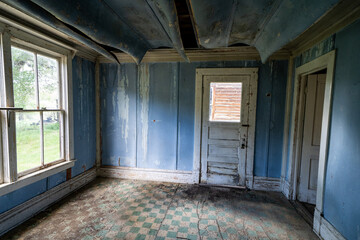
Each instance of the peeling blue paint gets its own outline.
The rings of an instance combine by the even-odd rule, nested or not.
[[[102,142],[102,160],[104,165],[119,166],[119,157],[121,166],[129,166],[143,168],[182,170],[191,171],[193,167],[194,141],[195,82],[195,74],[196,68],[226,67],[260,67],[259,86],[264,90],[259,90],[257,106],[255,165],[255,175],[279,178],[281,170],[281,156],[285,94],[286,88],[287,61],[273,61],[264,65],[257,61],[233,61],[229,62],[205,62],[183,63],[164,63],[142,64],[138,67],[134,64],[128,64],[118,67],[114,64],[101,64],[101,100]],[[125,123],[113,110],[117,108],[112,101],[113,92],[117,90],[108,83],[125,77],[131,85],[133,90],[122,92],[129,96],[131,120],[129,127],[129,132],[137,136],[126,143],[122,136],[122,130]],[[131,165],[125,164],[121,159],[131,159]],[[126,145],[133,150],[130,152],[124,151]],[[137,89],[135,94],[134,87],[136,83]],[[117,100],[116,105],[123,104]],[[268,92],[273,97],[267,97]],[[119,72],[119,68],[126,69]],[[136,156],[133,152],[136,148]]]
[[[101,127],[102,133],[102,165],[110,165],[132,167],[136,167],[136,117],[137,75],[137,69],[135,64],[122,64],[121,66],[116,64],[101,64],[100,72],[101,80],[100,82],[101,86],[101,114],[102,123]]]
[[[74,129],[74,140],[75,158],[76,160],[75,165],[72,169],[72,177],[73,177],[90,169],[95,165],[96,151],[96,142],[95,105],[95,63],[82,59],[78,57],[74,57],[72,64],[73,75],[72,79],[73,83],[73,107]]]

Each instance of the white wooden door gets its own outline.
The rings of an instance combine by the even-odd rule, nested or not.
[[[246,160],[249,120],[249,107],[250,103],[249,92],[249,87],[250,75],[228,76],[216,75],[218,76],[205,76],[203,80],[202,135],[201,158],[201,183],[225,185],[245,185]]]
[[[304,124],[303,139],[301,155],[299,185],[298,195],[297,197],[299,201],[315,204],[316,202],[316,194],[318,170],[320,143],[321,129],[323,108],[325,87],[326,78],[326,74],[314,74],[308,76],[307,83],[307,87],[305,101]]]

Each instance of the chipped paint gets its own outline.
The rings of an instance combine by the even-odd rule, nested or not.
[[[73,78],[72,76],[73,83],[73,96],[74,128],[74,146],[75,152],[74,156],[77,160],[72,170],[72,177],[76,176],[84,171],[83,166],[86,166],[86,170],[93,167],[95,163],[96,153],[95,118],[95,63],[77,57],[73,58]]]
[[[121,123],[122,132],[121,130],[122,138],[125,142],[126,153],[127,151],[128,153],[128,146],[129,124],[129,97],[127,93],[126,95],[126,88],[128,84],[128,79],[126,75],[122,74],[121,73],[121,66],[117,66],[117,73],[114,80],[117,83],[112,85],[115,87],[114,90],[112,94],[112,101],[113,113],[118,115],[117,120],[121,122]]]
[[[147,64],[141,64],[139,67],[139,93],[141,104],[140,118],[142,125],[142,134],[141,145],[143,153],[143,160],[147,159],[148,136],[148,128],[149,122],[148,118],[149,112],[149,65]]]
[[[101,78],[107,78],[103,82],[101,88],[101,98],[109,102],[106,106],[102,102],[102,118],[103,156],[104,165],[118,166],[118,157],[121,157],[121,166],[129,166],[141,168],[171,169],[191,171],[193,168],[194,136],[195,86],[195,68],[225,67],[259,67],[259,89],[258,100],[255,160],[254,172],[257,176],[272,177],[280,177],[281,167],[281,153],[285,94],[286,88],[286,69],[287,61],[276,61],[265,64],[255,61],[233,61],[229,62],[166,63],[141,64],[137,67],[133,64],[125,64],[120,67],[124,70],[119,72],[115,64],[101,64]],[[117,78],[123,79],[127,78],[128,84],[137,86],[136,90],[125,90],[129,100],[128,141],[128,152],[125,151],[124,132],[124,123],[117,114],[113,117],[113,107],[119,107],[111,105],[113,94],[113,86],[109,86],[109,82],[118,74]],[[271,97],[266,97],[267,93],[271,93]],[[124,164],[128,160],[131,164]]]

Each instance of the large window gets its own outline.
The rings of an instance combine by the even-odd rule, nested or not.
[[[74,165],[71,160],[73,155],[71,145],[71,112],[69,111],[71,102],[68,92],[71,85],[69,68],[71,57],[70,51],[49,42],[20,31],[14,31],[10,33],[5,31],[1,36],[0,55],[0,163],[0,196],[6,193],[58,172],[62,171]]]
[[[63,146],[61,139],[64,134],[62,125],[62,121],[64,110],[62,110],[61,101],[62,95],[60,90],[59,59],[49,56],[44,56],[37,52],[23,49],[17,46],[11,46],[13,84],[14,106],[23,110],[16,110],[16,143],[17,171],[19,176],[32,172],[50,165],[64,159]]]

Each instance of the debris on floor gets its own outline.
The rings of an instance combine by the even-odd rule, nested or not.
[[[281,193],[252,191],[236,189],[212,187],[204,187],[197,185],[193,185],[101,178],[97,178],[95,181],[76,193],[73,194],[4,235],[1,239],[81,239],[85,240],[96,239],[318,239],[309,225],[305,222]]]

